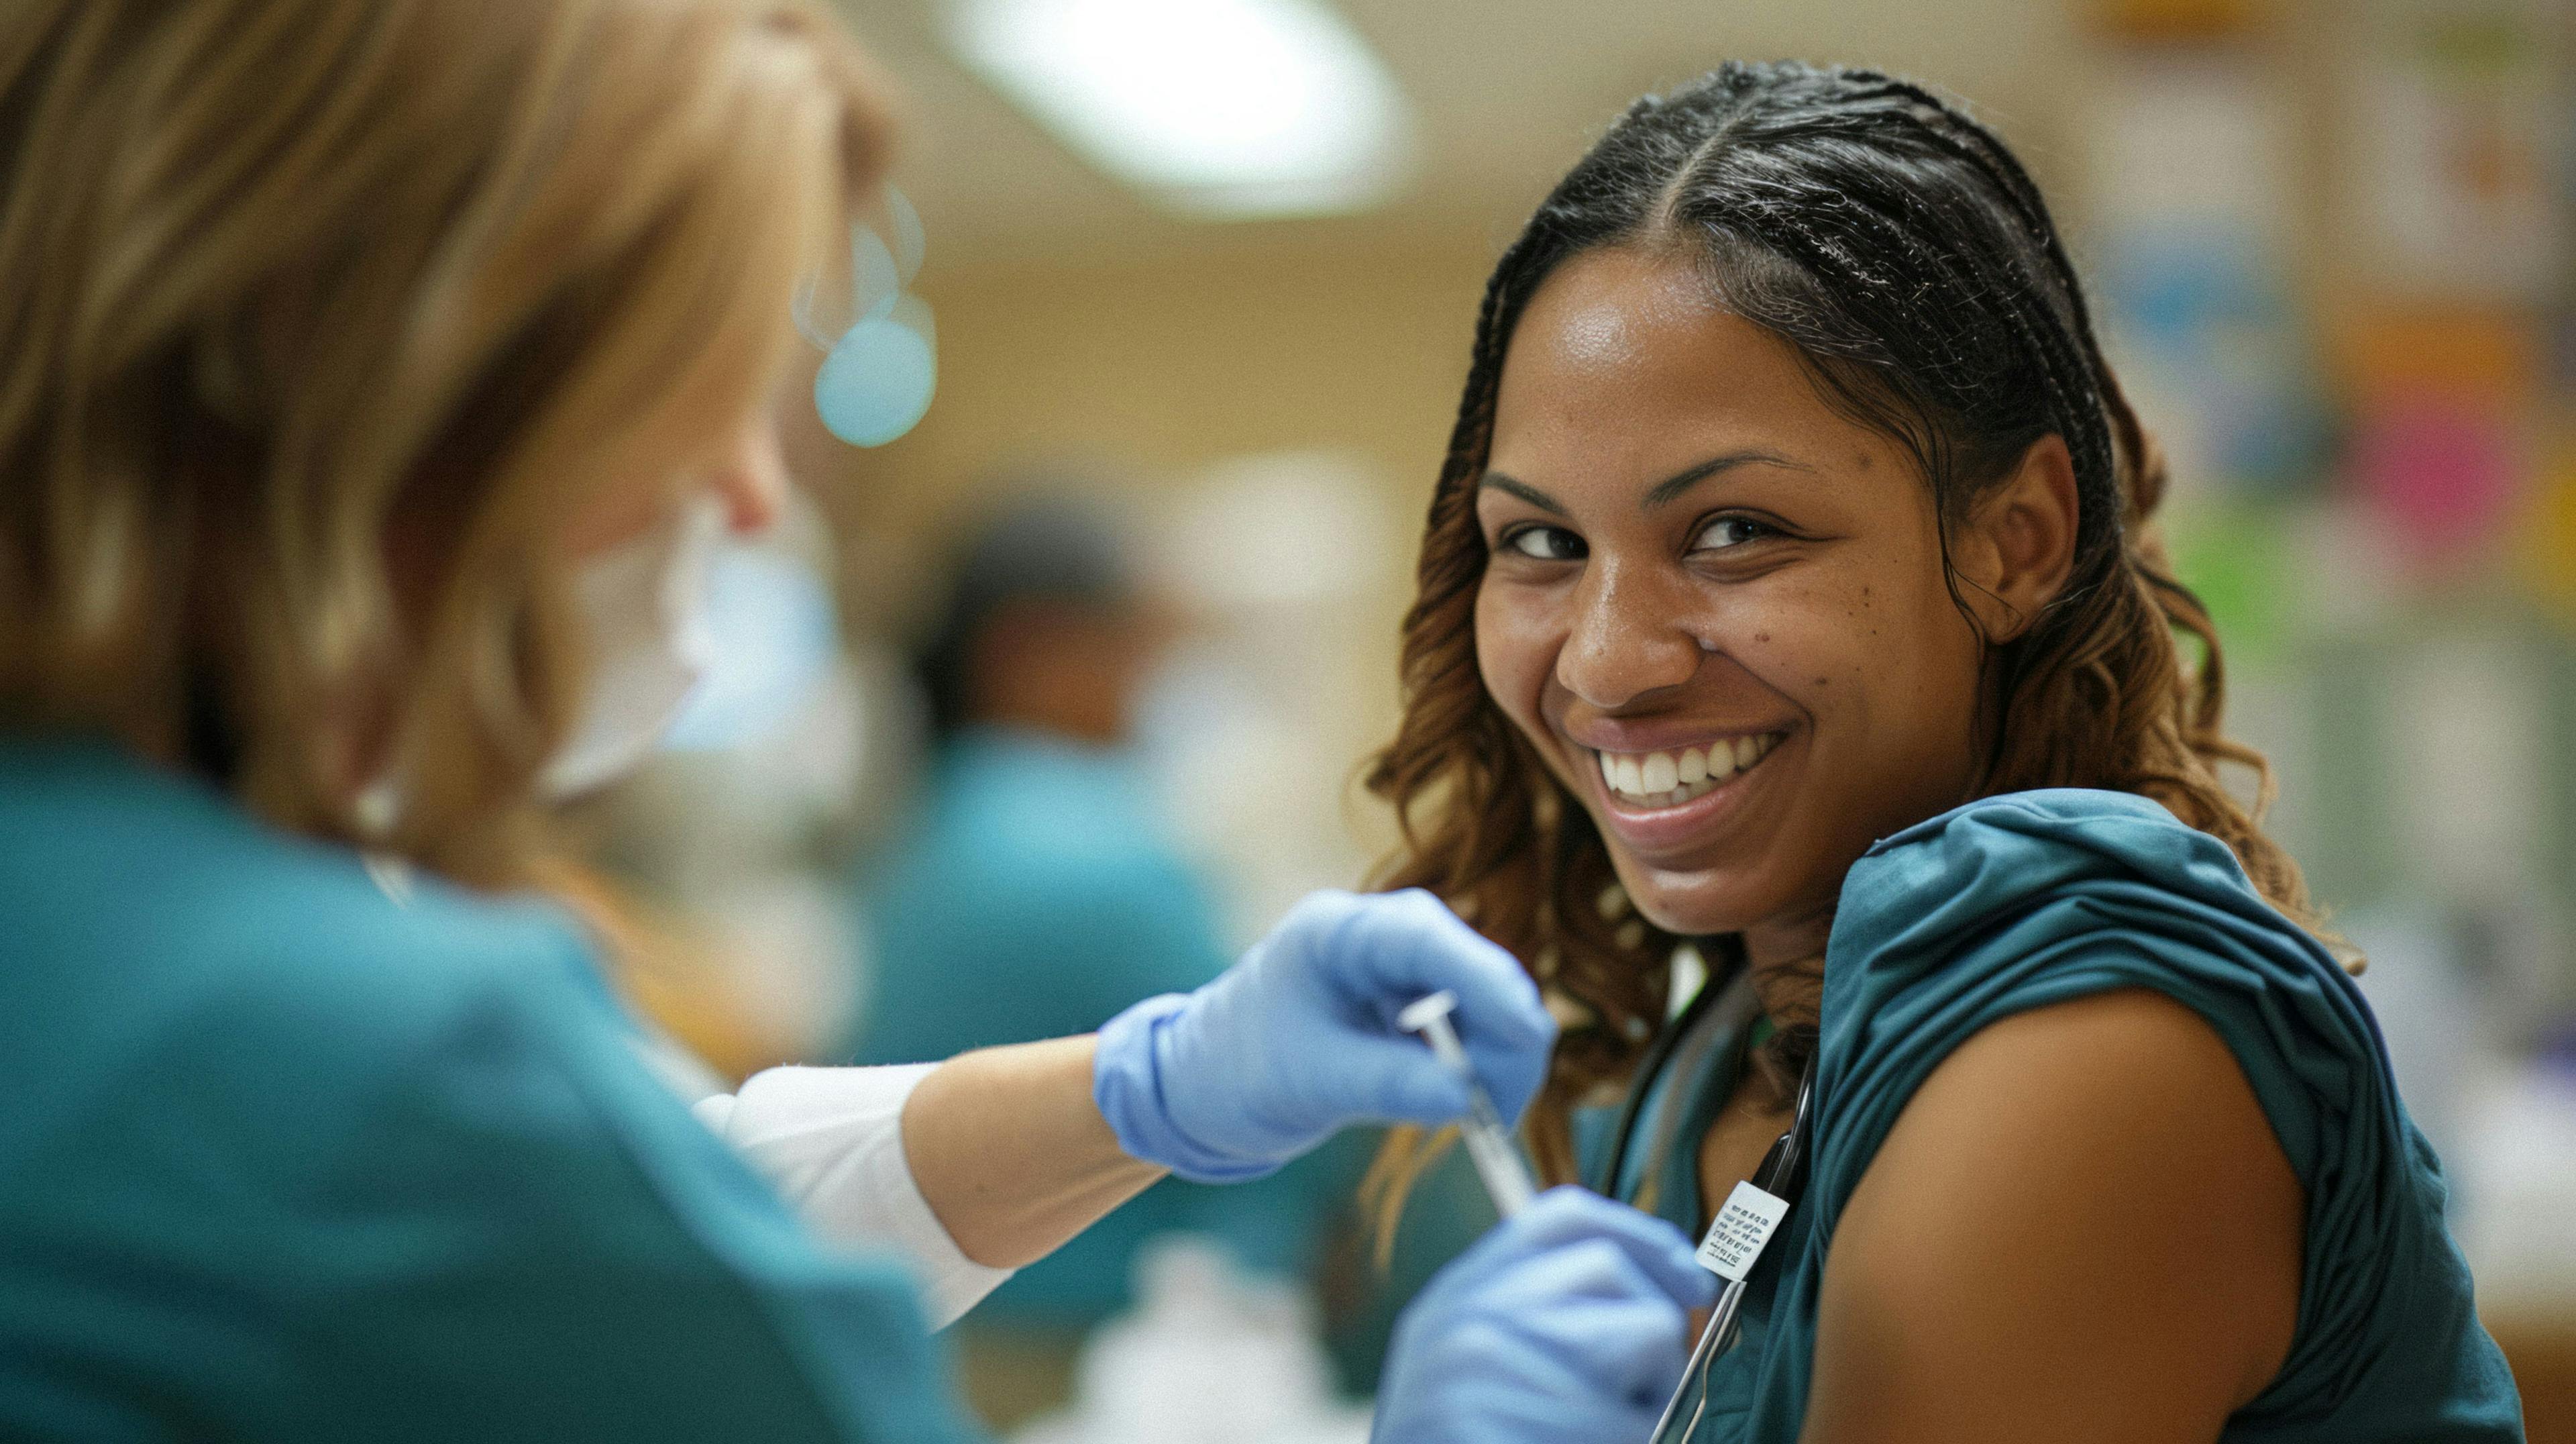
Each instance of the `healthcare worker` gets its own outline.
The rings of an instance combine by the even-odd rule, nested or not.
[[[1030,489],[977,522],[961,546],[917,666],[936,749],[914,805],[858,872],[858,909],[873,963],[855,1061],[893,1064],[1084,1031],[1140,996],[1193,990],[1222,972],[1228,960],[1209,886],[1187,860],[1155,800],[1133,737],[1133,710],[1170,629],[1153,607],[1115,515],[1071,496]],[[1020,1369],[1033,1356],[1068,1366],[1090,1326],[1131,1304],[1130,1282],[1141,1247],[1161,1233],[1210,1235],[1253,1270],[1294,1272],[1319,1250],[1325,1217],[1347,1200],[1358,1170],[1326,1155],[1248,1185],[1219,1189],[1164,1181],[1000,1288],[961,1329],[960,1350],[971,1380],[993,1355]]]
[[[806,10],[725,0],[18,0],[0,22],[0,558],[0,1196],[0,1435],[13,1439],[946,1440],[968,1435],[927,1327],[1166,1171],[1212,1182],[1263,1175],[1353,1120],[1454,1117],[1464,1090],[1391,1025],[1399,1004],[1448,987],[1482,1080],[1513,1111],[1536,1089],[1553,1029],[1519,968],[1423,894],[1314,897],[1216,982],[1134,1006],[1095,1035],[983,1052],[919,1070],[782,1070],[689,1111],[655,1079],[574,929],[519,891],[542,847],[544,796],[607,779],[649,743],[682,688],[689,581],[716,529],[760,527],[782,487],[767,403],[788,357],[790,296],[875,189],[886,137],[860,57]],[[1707,1294],[1676,1230],[1588,1194],[1560,1191],[1479,1245],[1409,1317],[1382,1391],[1384,1439],[1630,1440],[1679,1373],[1683,1308]]]

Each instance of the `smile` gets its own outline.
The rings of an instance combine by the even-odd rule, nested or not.
[[[1596,752],[1605,786],[1618,800],[1646,809],[1668,808],[1687,803],[1710,792],[1756,764],[1787,735],[1782,731],[1711,740],[1706,745],[1674,750],[1634,753]]]

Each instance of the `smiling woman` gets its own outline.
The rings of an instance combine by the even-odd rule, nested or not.
[[[2221,763],[2245,764],[2268,792],[2264,759],[2221,733],[2222,652],[2199,602],[2171,576],[2149,519],[2166,484],[2161,460],[2098,354],[2082,296],[2035,190],[1994,137],[1913,87],[1865,73],[1732,65],[1682,93],[1639,102],[1542,206],[1490,280],[1451,451],[1434,495],[1404,648],[1405,719],[1368,781],[1398,808],[1410,843],[1389,877],[1439,890],[1525,959],[1587,1025],[1570,1031],[1532,1140],[1553,1172],[1571,1172],[1567,1105],[1626,1075],[1664,1016],[1674,946],[1695,938],[1723,965],[1751,945],[1783,1027],[1761,1060],[1782,1092],[1813,1040],[1821,949],[1843,873],[1871,841],[1972,797],[2054,785],[2137,791],[2230,846],[2261,893],[2291,919],[2314,922],[2297,868],[2220,784]],[[1659,808],[1645,769],[1745,743],[1768,754],[1701,798]],[[2185,667],[2175,630],[2198,642],[2200,666]]]
[[[1501,379],[1496,433],[1475,513],[1494,557],[1477,595],[1478,656],[1487,692],[1608,838],[1621,879],[1648,919],[1684,935],[1736,934],[1762,963],[1817,957],[1845,866],[1873,840],[1971,795],[1982,628],[2012,629],[2064,581],[2074,501],[2062,443],[2043,444],[1958,533],[1952,555],[1984,615],[1953,607],[1944,584],[1943,533],[1932,496],[1897,443],[1834,412],[1786,341],[1716,305],[1688,255],[1649,247],[1596,250],[1569,261],[1531,301]]]
[[[2220,783],[2222,763],[2269,781],[2262,757],[2224,738],[2219,640],[2147,524],[2165,485],[2161,462],[2099,353],[2080,285],[2028,176],[1989,131],[1921,88],[1869,72],[1730,65],[1672,96],[1640,100],[1542,205],[1491,279],[1404,637],[1405,719],[1369,779],[1397,807],[1407,840],[1386,881],[1432,888],[1525,962],[1569,1023],[1528,1130],[1545,1172],[1633,1198],[1695,1232],[1786,1128],[1798,1080],[1814,1079],[1808,1195],[1746,1282],[1740,1345],[1684,1387],[1699,1440],[2518,1438],[2511,1383],[2468,1305],[2469,1280],[2442,1226],[2440,1177],[2396,1097],[2369,1013],[2318,929],[2296,867]],[[1668,1023],[1675,956],[1686,941],[1713,965],[1702,1000]],[[1579,1111],[1624,1087],[1630,1101],[1607,1149],[1578,1149]],[[1422,1141],[1399,1138],[1375,1181],[1398,1199]],[[1639,1117],[1661,1142],[1627,1146]]]

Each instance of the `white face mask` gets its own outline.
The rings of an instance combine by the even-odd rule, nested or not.
[[[575,599],[592,649],[593,665],[586,696],[565,742],[540,776],[540,788],[551,799],[582,794],[619,777],[649,756],[708,664],[712,648],[703,608],[709,570],[725,533],[725,510],[720,498],[701,492],[652,531],[583,563],[573,581]]]

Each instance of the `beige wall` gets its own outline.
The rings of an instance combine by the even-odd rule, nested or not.
[[[1332,247],[1234,244],[1122,263],[1028,262],[942,269],[934,256],[919,285],[937,312],[941,369],[937,402],[915,433],[879,451],[838,454],[830,509],[856,531],[914,539],[1009,471],[1068,460],[1150,491],[1179,484],[1208,464],[1248,452],[1325,448],[1354,452],[1413,515],[1428,497],[1464,372],[1475,311],[1494,248],[1471,239]]]
[[[1230,637],[1272,671],[1289,665],[1300,757],[1276,761],[1298,777],[1304,821],[1275,820],[1313,838],[1301,885],[1346,884],[1392,840],[1385,815],[1354,786],[1358,762],[1390,736],[1396,715],[1395,649],[1421,517],[1445,447],[1486,275],[1499,244],[1465,237],[1319,245],[1245,240],[1131,260],[939,266],[936,251],[918,283],[937,313],[941,370],[936,403],[915,433],[881,450],[855,451],[824,439],[804,407],[797,459],[844,540],[845,593],[856,625],[899,635],[916,625],[950,528],[995,490],[1051,466],[1152,509],[1180,498],[1209,467],[1251,454],[1327,450],[1350,458],[1381,506],[1362,593],[1284,624],[1276,617]],[[1310,653],[1291,665],[1261,638],[1260,625],[1329,631],[1292,639]]]

